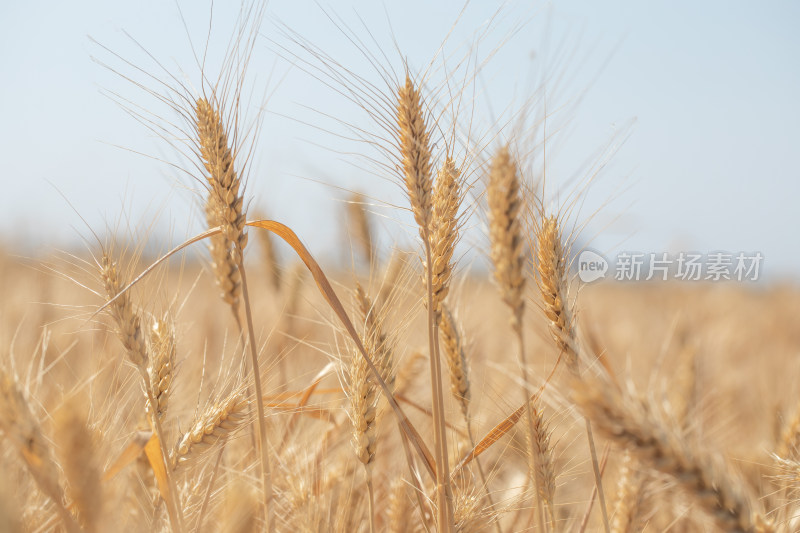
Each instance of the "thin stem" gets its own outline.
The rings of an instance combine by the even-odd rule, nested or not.
[[[596,488],[604,526],[605,533],[610,533],[611,530],[606,506],[606,502],[602,484],[602,474],[600,465],[598,461],[591,424],[588,418],[585,418],[585,423],[587,438],[591,456]],[[580,379],[580,368],[579,364],[580,358],[577,349],[574,345],[567,345],[570,352],[570,359],[574,363],[568,367],[576,378]]]
[[[261,463],[261,472],[263,481],[266,512],[267,531],[272,533],[274,529],[272,495],[272,478],[269,458],[263,395],[253,323],[247,283],[243,260],[243,255],[240,249],[238,264],[242,281],[242,290],[245,306],[245,310],[249,340],[253,378],[256,398],[258,431],[259,435],[259,444]]]
[[[423,497],[424,492],[422,486],[422,482],[415,464],[414,458],[411,451],[406,434],[401,429],[400,434],[409,470],[413,485],[413,489],[418,505],[418,510],[420,514],[422,524],[426,533],[431,533],[430,523],[431,514],[427,512],[428,507],[426,502]]]
[[[586,511],[581,521],[578,533],[584,533],[588,524],[595,498],[598,492],[596,485],[593,489]],[[601,476],[604,471],[607,463],[610,448],[607,443],[603,455],[600,465]]]
[[[181,533],[184,528],[184,520],[181,506],[179,503],[179,496],[175,482],[171,474],[171,470],[168,462],[169,452],[164,437],[164,435],[158,415],[158,405],[152,393],[150,382],[150,378],[145,367],[137,365],[137,368],[143,381],[145,390],[150,408],[151,415],[150,417],[158,440],[165,472],[165,475],[170,496],[169,501],[166,502],[170,522],[174,531]]]
[[[449,469],[447,448],[446,427],[444,412],[444,399],[442,387],[441,364],[439,357],[438,334],[438,328],[434,306],[432,273],[431,269],[432,257],[430,242],[427,233],[424,238],[425,244],[428,324],[433,414],[436,463],[437,520],[438,532],[454,532],[454,524],[452,496],[449,475]]]
[[[605,532],[610,533],[610,526],[606,506],[605,498],[602,486],[602,474],[596,452],[590,420],[585,419],[587,436],[591,455],[597,493],[600,507],[604,524]]]
[[[374,492],[370,465],[365,465],[366,478],[366,482],[368,490],[369,502],[369,519],[370,533],[375,533],[375,519],[374,496]]]
[[[195,533],[201,533],[205,515],[205,514],[218,473],[226,442],[224,440],[219,451],[212,471],[211,478],[208,483],[200,510],[198,514],[197,524],[195,529]]]

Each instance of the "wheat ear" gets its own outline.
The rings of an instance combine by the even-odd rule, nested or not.
[[[524,288],[526,280],[524,273],[525,255],[520,213],[522,201],[516,164],[512,158],[507,146],[503,146],[496,153],[491,164],[487,197],[489,213],[490,253],[494,269],[494,277],[500,289],[503,300],[511,309],[511,324],[514,331],[521,330],[524,307]]]
[[[550,430],[544,418],[542,409],[537,409],[536,403],[532,401],[527,405],[533,419],[533,432],[527,436],[530,440],[529,447],[533,452],[534,456],[533,464],[535,481],[539,499],[541,500],[549,518],[549,526],[552,531],[557,531],[555,509],[555,499],[556,479],[553,452],[550,442]]]
[[[454,316],[446,304],[441,304],[440,327],[441,339],[444,349],[445,359],[449,369],[451,393],[458,402],[465,420],[468,439],[472,449],[476,446],[470,413],[470,406],[471,392],[466,350],[461,332]],[[489,505],[494,508],[495,504],[490,492],[488,482],[480,460],[475,460]],[[501,532],[499,520],[495,524],[497,531]]]
[[[522,373],[524,404],[526,407],[526,427],[528,442],[533,443],[537,441],[534,430],[534,420],[529,399],[532,395],[527,369],[522,321],[525,307],[524,292],[526,281],[524,270],[525,259],[520,210],[522,206],[521,188],[516,164],[507,146],[503,146],[497,152],[491,162],[487,195],[489,222],[490,254],[494,269],[494,277],[500,291],[502,299],[511,311],[510,325],[518,343],[518,359]],[[529,449],[529,473],[536,483],[539,479],[535,462],[540,457],[533,449]],[[545,531],[543,500],[537,496],[539,529]],[[544,488],[538,486],[537,495],[546,492]]]
[[[377,445],[378,407],[379,393],[376,381],[369,368],[365,359],[358,353],[353,353],[350,363],[348,382],[350,405],[350,415],[354,426],[353,443],[357,458],[364,465],[369,496],[370,531],[375,532],[374,490],[372,476],[372,464],[374,460]],[[363,343],[375,366],[391,391],[395,385],[392,346],[382,326],[382,318],[361,285],[357,283],[355,294],[357,304],[364,323]]]
[[[174,329],[170,321],[166,318],[154,320],[150,334],[151,351],[153,355],[151,364],[148,369],[151,386],[157,407],[157,416],[163,420],[167,409],[176,361],[176,349]],[[148,414],[151,411],[148,406]]]
[[[458,403],[464,416],[468,421],[471,394],[466,351],[462,341],[462,337],[453,314],[447,306],[443,304],[440,323],[441,342],[444,348],[445,359],[449,369],[451,393]]]
[[[129,359],[133,362],[139,373],[145,393],[147,404],[151,413],[157,413],[159,409],[151,385],[151,378],[146,366],[149,360],[144,333],[141,326],[141,316],[134,310],[129,291],[121,292],[127,284],[127,280],[122,279],[117,265],[108,254],[103,254],[100,266],[100,273],[108,299],[112,302],[108,309],[116,325],[119,339],[125,348]],[[183,530],[183,511],[179,501],[179,494],[174,480],[170,474],[167,462],[169,456],[161,421],[158,416],[151,416],[150,421],[158,439],[162,458],[166,472],[167,486],[171,495],[166,503],[171,526],[179,532]]]
[[[576,379],[580,374],[576,326],[569,300],[568,258],[563,245],[561,231],[557,216],[543,217],[537,236],[537,258],[536,267],[538,284],[542,300],[542,308],[548,321],[551,335],[560,352],[559,358],[563,353],[569,370]],[[602,481],[602,476],[594,441],[591,423],[587,417],[585,426],[599,503],[605,531],[610,533],[610,525]]]
[[[567,258],[562,243],[562,238],[557,218],[551,215],[543,220],[537,237],[537,262],[538,282],[542,300],[542,307],[549,324],[549,328],[553,339],[560,351],[565,356],[567,365],[571,372],[578,374],[578,350],[576,344],[576,333],[572,310],[569,303]]]
[[[171,468],[177,472],[185,471],[188,466],[228,440],[232,435],[247,422],[247,402],[243,392],[235,391],[223,399],[208,407],[202,415],[198,417],[190,429],[179,439],[171,456]]]
[[[678,432],[655,416],[651,408],[641,400],[619,393],[616,388],[606,383],[582,381],[575,386],[575,400],[587,417],[609,438],[628,449],[644,464],[673,478],[697,504],[714,518],[718,526],[726,531],[763,532],[773,531],[772,526],[760,515],[755,512],[756,506],[745,491],[743,485],[734,478],[723,465],[719,465],[713,456],[708,455],[690,446],[678,436]]]
[[[240,190],[240,179],[234,167],[236,154],[229,143],[228,134],[219,112],[206,98],[199,98],[196,102],[196,125],[199,150],[202,161],[208,173],[209,193],[208,205],[213,205],[216,221],[219,225],[226,240],[226,248],[229,252],[229,257],[239,272],[246,319],[253,379],[256,399],[259,455],[265,502],[267,528],[270,532],[274,530],[272,493],[272,478],[268,447],[264,402],[256,342],[243,259],[243,252],[247,244],[248,234],[244,231],[246,222],[243,197]],[[234,312],[241,330],[241,325],[235,307]]]
[[[404,84],[398,89],[396,113],[398,140],[405,186],[423,243],[425,254],[424,260],[428,318],[428,330],[430,357],[436,469],[437,519],[439,532],[452,532],[454,528],[452,491],[450,485],[441,365],[438,352],[438,329],[432,267],[434,259],[431,243],[431,224],[433,212],[430,139],[420,93],[407,75]]]

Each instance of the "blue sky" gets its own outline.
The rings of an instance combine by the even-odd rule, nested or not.
[[[548,180],[565,197],[575,174],[613,139],[627,139],[584,195],[578,222],[590,219],[584,235],[601,252],[762,251],[765,271],[773,276],[796,276],[800,259],[795,233],[800,217],[796,206],[800,193],[800,105],[796,102],[800,91],[800,4],[793,3],[576,1],[508,2],[484,44],[487,53],[514,28],[521,25],[481,73],[475,115],[486,122],[502,110],[521,106],[537,79],[567,74],[566,84],[553,83],[547,100],[553,109],[564,108],[553,122],[559,132],[547,170]],[[119,93],[137,104],[149,105],[148,95],[91,60],[91,55],[132,72],[89,39],[88,35],[142,67],[152,64],[122,31],[131,35],[175,72],[193,73],[191,48],[178,11],[179,4],[194,43],[204,41],[210,12],[207,2],[142,1],[135,4],[86,0],[73,2],[4,2],[0,10],[0,70],[3,74],[0,147],[5,195],[0,196],[0,242],[66,247],[88,233],[70,205],[94,228],[153,220],[179,238],[199,229],[201,222],[191,206],[195,197],[169,166],[134,152],[171,159],[167,146],[102,93]],[[344,146],[332,121],[332,133],[303,124],[325,113],[350,122],[369,124],[330,89],[286,60],[280,48],[297,46],[279,33],[279,23],[285,24],[361,75],[374,75],[315,2],[270,2],[252,65],[255,86],[268,87],[270,96],[249,184],[259,206],[295,228],[319,255],[341,256],[336,247],[345,188],[358,188],[391,204],[404,201],[394,186],[358,170],[358,160],[330,152]],[[347,1],[320,4],[349,23],[357,35],[367,36],[362,20],[394,63],[392,34],[414,69],[426,65],[461,10],[461,3]],[[474,2],[466,7],[449,42],[460,43],[486,24],[500,4]],[[212,46],[224,45],[236,11],[220,1],[214,11]],[[379,223],[389,231],[405,231],[391,214]],[[569,59],[565,64],[546,62],[561,52]]]

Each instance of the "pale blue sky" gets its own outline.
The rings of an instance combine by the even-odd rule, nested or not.
[[[552,33],[553,48],[573,52],[570,65],[551,65],[548,71],[572,73],[569,83],[547,98],[554,106],[567,105],[571,120],[548,171],[548,180],[565,181],[627,124],[634,122],[627,140],[586,194],[582,219],[596,211],[585,234],[600,251],[762,251],[767,275],[797,275],[800,258],[795,232],[798,225],[800,118],[800,35],[800,4],[793,2],[598,2],[571,0],[551,2],[509,2],[486,46],[494,45],[514,24],[530,19],[503,47],[479,79],[486,96],[477,102],[476,115],[486,118],[504,108],[521,104],[541,68],[546,28]],[[82,0],[69,2],[4,2],[0,8],[0,110],[0,155],[4,161],[0,202],[0,241],[14,244],[25,239],[43,248],[75,241],[82,224],[58,191],[62,192],[95,229],[122,217],[137,222],[159,214],[159,223],[180,237],[200,228],[199,217],[189,218],[192,195],[178,186],[175,174],[167,166],[114,146],[170,158],[170,151],[156,138],[101,93],[101,89],[120,93],[145,106],[149,101],[143,93],[90,60],[92,54],[121,67],[87,35],[143,66],[150,64],[122,32],[126,30],[167,65],[193,73],[190,51],[176,3],[152,0],[133,3]],[[316,146],[340,147],[340,138],[299,123],[316,117],[308,108],[361,123],[331,90],[275,55],[279,45],[295,46],[279,34],[275,21],[281,21],[363,75],[372,75],[314,2],[271,1],[252,69],[262,87],[269,79],[274,92],[269,102],[249,191],[277,218],[293,226],[319,255],[334,255],[342,187],[363,189],[389,202],[402,202],[394,187],[354,170],[346,160]],[[392,30],[413,68],[426,64],[460,10],[461,2],[387,2],[349,0],[321,4],[366,35],[357,18],[365,20],[393,61]],[[486,22],[500,4],[473,2],[461,18],[451,42],[460,42]],[[209,20],[207,2],[180,2],[192,39],[202,43]],[[218,1],[213,24],[219,44],[231,29],[234,10]],[[585,88],[585,96],[576,107],[575,101]]]

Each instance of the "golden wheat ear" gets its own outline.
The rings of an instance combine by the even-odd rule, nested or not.
[[[554,215],[543,219],[537,235],[537,278],[542,301],[542,308],[547,319],[552,337],[561,354],[564,354],[568,368],[575,374],[578,370],[578,354],[576,328],[570,303],[568,278],[569,272],[567,266],[568,260],[562,242],[562,236],[558,220]]]
[[[207,172],[208,192],[205,211],[209,228],[220,226],[221,234],[212,236],[209,240],[213,267],[217,282],[222,291],[222,297],[231,307],[237,322],[240,320],[238,313],[241,295],[241,274],[238,267],[247,241],[247,235],[244,231],[245,215],[243,211],[244,200],[240,192],[240,180],[234,167],[235,154],[229,143],[229,136],[218,110],[205,98],[198,98],[195,108],[197,136],[201,160]]]
[[[148,369],[148,373],[150,377],[150,384],[157,406],[156,415],[163,421],[167,410],[175,369],[177,351],[176,346],[174,326],[169,318],[165,316],[162,319],[154,319],[150,334],[151,351],[153,355],[152,362]],[[146,411],[151,414],[149,404]]]
[[[226,397],[208,407],[202,415],[197,418],[190,430],[180,438],[170,458],[171,468],[177,472],[186,471],[190,465],[205,456],[214,449],[219,447],[247,422],[247,401],[241,391],[235,391]]]
[[[488,188],[486,193],[489,213],[490,256],[494,267],[494,277],[501,292],[503,300],[510,308],[512,329],[516,331],[522,328],[522,318],[525,306],[524,291],[526,280],[524,273],[525,258],[524,251],[524,241],[521,223],[522,200],[517,166],[507,146],[503,146],[496,153],[491,162]]]
[[[407,74],[404,85],[398,87],[396,105],[397,139],[405,187],[424,248],[424,261],[429,353],[430,359],[432,409],[434,424],[434,446],[436,473],[437,522],[440,531],[453,531],[453,496],[451,490],[443,388],[438,336],[438,309],[446,291],[446,284],[451,268],[448,261],[436,256],[432,236],[435,229],[440,228],[446,231],[446,224],[438,219],[434,228],[433,179],[431,169],[431,141],[420,91]],[[445,185],[439,194],[442,202],[440,211],[443,216],[450,214],[448,202],[453,185]],[[455,165],[445,170],[442,180],[457,183]]]
[[[605,436],[626,448],[644,464],[673,478],[696,504],[713,518],[718,526],[725,531],[765,532],[774,531],[772,524],[759,512],[757,503],[750,495],[745,486],[732,475],[726,465],[681,439],[678,430],[667,425],[648,404],[640,400],[621,393],[606,382],[584,380],[576,383],[574,390],[574,399],[587,417]]]
[[[155,397],[151,375],[147,368],[150,358],[146,334],[142,327],[142,319],[139,312],[134,309],[126,281],[122,277],[117,264],[107,253],[103,253],[99,267],[100,275],[108,300],[102,309],[107,309],[114,320],[119,338],[130,360],[136,367],[140,376],[145,394],[147,410],[151,413],[159,413],[158,403]],[[175,530],[183,531],[183,511],[179,500],[180,496],[168,467],[168,451],[159,415],[149,417],[157,443],[148,457],[159,481],[159,490],[166,503],[171,525]]]

